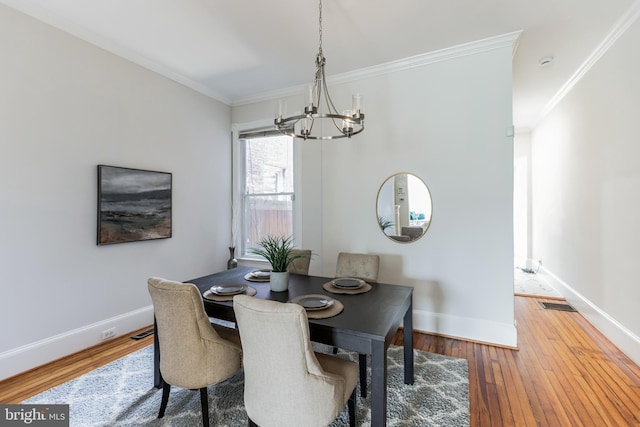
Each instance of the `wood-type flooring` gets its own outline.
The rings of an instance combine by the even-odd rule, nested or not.
[[[640,367],[627,357],[578,313],[544,309],[538,304],[545,299],[515,296],[518,331],[518,350],[503,348],[455,339],[414,332],[414,347],[420,350],[468,359],[469,364],[471,427],[525,426],[594,426],[640,426]],[[129,337],[138,331],[128,334],[0,382],[0,403],[18,403],[53,386],[63,383],[152,343],[152,336],[136,341]],[[402,345],[400,332],[394,339],[394,344]]]

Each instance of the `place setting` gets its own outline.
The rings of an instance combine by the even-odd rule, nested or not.
[[[337,278],[327,282],[323,285],[323,289],[330,293],[339,294],[351,294],[351,295],[364,293],[368,292],[373,288],[370,284],[361,279],[355,278]]]
[[[301,305],[307,313],[307,318],[318,319],[322,319],[332,317],[342,312],[344,308],[343,304],[339,301],[329,296],[320,294],[309,294],[299,296],[292,299],[288,302]]]
[[[246,274],[244,277],[245,280],[253,282],[269,282],[270,278],[271,270],[267,269],[263,269],[259,270],[255,270]]]
[[[257,290],[254,288],[245,284],[233,283],[229,283],[227,284],[222,284],[213,286],[208,290],[203,293],[203,298],[208,300],[217,301],[232,301],[234,296],[240,294],[245,294],[249,296],[253,296],[257,294]]]

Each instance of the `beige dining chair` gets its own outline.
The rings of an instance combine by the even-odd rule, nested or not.
[[[355,362],[333,356],[314,352],[310,341],[308,320],[305,309],[297,304],[276,302],[237,294],[234,298],[234,309],[243,348],[245,384],[244,393],[245,406],[249,419],[249,426],[274,427],[324,427],[331,423],[348,402],[350,426],[355,427],[355,394],[358,372]]]
[[[339,252],[337,261],[335,278],[341,278],[348,277],[360,279],[370,283],[377,283],[379,270],[379,255],[355,253]],[[365,354],[359,354],[360,382],[361,397],[367,397],[366,367],[367,361]],[[333,353],[337,354],[337,348],[333,348]]]
[[[378,279],[379,261],[379,255],[354,253],[340,252],[337,259],[336,272],[335,277],[338,278],[350,277],[354,278],[358,278],[371,283],[377,283]]]
[[[158,418],[163,418],[168,402],[171,386],[175,386],[200,391],[203,426],[209,427],[208,400],[207,387],[222,382],[232,376],[241,369],[241,347],[237,331],[222,326],[214,328],[205,312],[201,294],[194,284],[185,284],[156,277],[148,278],[148,288],[153,304],[156,323],[156,331],[160,352],[160,372],[164,381],[161,404]]]
[[[289,266],[288,270],[290,273],[302,275],[308,275],[308,273],[312,251],[305,249],[293,249],[290,254],[294,257],[296,257]]]

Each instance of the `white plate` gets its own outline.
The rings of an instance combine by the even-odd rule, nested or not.
[[[291,300],[292,303],[295,303],[300,305],[309,311],[325,309],[333,305],[334,301],[332,298],[325,295],[302,295]]]
[[[250,273],[252,277],[263,279],[269,278],[270,276],[271,271],[269,270],[257,270]]]
[[[335,279],[330,282],[337,288],[346,289],[358,289],[365,285],[365,283],[363,280],[355,278],[338,278],[340,279]]]
[[[211,292],[218,295],[233,295],[242,293],[246,291],[248,285],[240,284],[220,284],[222,285],[217,285],[210,288]]]

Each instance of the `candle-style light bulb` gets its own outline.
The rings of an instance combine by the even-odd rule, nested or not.
[[[362,97],[359,93],[355,93],[357,94],[352,95],[352,111],[353,117],[358,118],[360,117],[361,113],[365,112],[364,111],[363,106]]]
[[[276,105],[275,110],[276,119],[280,119],[281,120],[285,115],[286,117],[286,101],[282,100],[279,100]]]
[[[308,119],[306,118],[302,118],[300,121],[300,135],[301,135],[305,136],[305,140],[307,135],[308,136],[310,132],[309,129]]]
[[[316,106],[314,102],[314,85],[312,84],[308,84],[305,88],[305,112],[310,113],[314,112],[314,107],[317,107]]]
[[[347,133],[348,134],[352,132],[353,132],[353,122],[350,120],[343,120],[342,123],[342,127],[343,133]],[[344,110],[342,114],[344,116],[349,117],[353,117],[353,114],[352,110]]]

